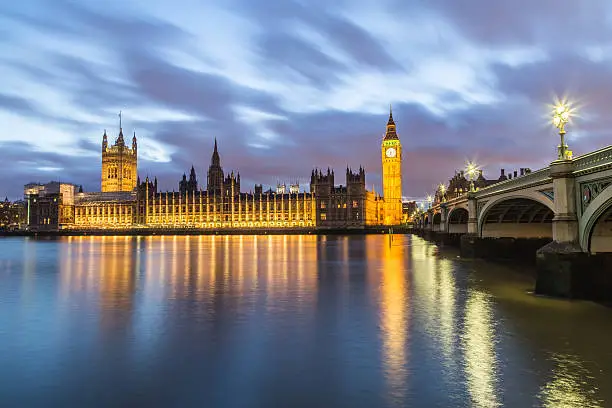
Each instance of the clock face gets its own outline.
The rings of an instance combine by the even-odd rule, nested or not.
[[[392,147],[391,147],[386,150],[386,157],[392,158],[396,156],[396,149]]]

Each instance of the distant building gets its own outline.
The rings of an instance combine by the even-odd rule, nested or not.
[[[310,192],[300,192],[299,184],[279,184],[275,190],[263,191],[262,184],[255,184],[254,192],[242,193],[240,173],[225,173],[222,167],[216,138],[206,180],[206,190],[199,184],[194,166],[179,180],[178,191],[159,192],[157,178],[141,181],[137,174],[137,142],[134,134],[131,147],[126,146],[121,126],[114,145],[109,146],[106,130],[102,138],[101,192],[85,192],[76,185],[66,183],[30,184],[23,187],[27,205],[27,225],[31,230],[48,230],[71,229],[81,230],[147,228],[359,228],[384,224],[397,225],[402,222],[401,183],[401,164],[402,150],[391,112],[381,146],[382,159],[383,189],[388,196],[388,200],[365,188],[365,171],[361,166],[357,172],[346,167],[346,185],[335,185],[333,169],[325,173],[318,169],[311,172]]]
[[[0,202],[0,230],[16,230],[24,228],[27,221],[26,219],[25,202],[21,201],[10,202],[7,197],[5,200]]]
[[[402,222],[403,224],[407,224],[412,222],[412,216],[416,210],[417,209],[417,205],[416,201],[405,201],[403,202],[402,203]]]
[[[438,189],[434,198],[434,202],[438,203],[444,200],[454,199],[455,198],[465,194],[469,191],[470,186],[470,182],[463,170],[459,172],[455,172],[455,174],[449,181],[448,187],[443,191]],[[508,178],[505,174],[505,170],[501,169],[500,177],[496,179],[485,179],[483,175],[483,171],[479,170],[478,175],[474,180],[474,188],[478,190],[508,179]],[[521,169],[521,172],[528,171],[530,169]]]
[[[24,194],[27,210],[27,224],[29,229],[36,230],[55,230],[59,229],[64,225],[73,225],[75,221],[74,216],[74,210],[75,195],[78,190],[78,186],[69,183],[51,182],[46,184],[31,183],[24,186]]]
[[[365,187],[365,171],[361,166],[358,172],[354,172],[350,169],[346,168],[346,185],[335,186],[334,171],[329,169],[324,173],[320,170],[316,169],[312,171],[310,189],[316,199],[316,221],[318,227],[327,228],[350,227],[362,227],[368,225],[379,225],[382,219],[383,201],[381,197],[372,192],[367,191]]]

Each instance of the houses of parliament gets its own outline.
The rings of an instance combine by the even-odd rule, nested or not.
[[[381,145],[383,196],[366,189],[366,177],[364,167],[354,170],[347,167],[344,185],[336,185],[336,173],[332,170],[312,169],[309,192],[300,192],[299,185],[279,185],[276,190],[263,190],[261,183],[248,192],[242,192],[240,174],[232,172],[226,174],[221,164],[220,150],[216,139],[205,180],[199,179],[193,166],[188,177],[185,173],[178,184],[178,191],[159,191],[157,178],[141,180],[138,176],[138,154],[136,133],[132,138],[131,145],[126,144],[121,125],[115,143],[109,146],[106,130],[102,138],[101,192],[85,192],[76,184],[53,182],[46,184],[28,184],[23,188],[27,206],[27,225],[30,230],[69,230],[82,231],[136,229],[210,229],[214,230],[243,229],[361,229],[371,226],[391,226],[400,224],[402,219],[402,175],[401,171],[402,149],[391,111]]]

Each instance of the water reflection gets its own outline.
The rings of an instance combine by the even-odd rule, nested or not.
[[[406,396],[407,370],[407,346],[409,311],[406,299],[407,293],[407,286],[405,264],[405,258],[406,244],[404,236],[388,236],[387,241],[383,248],[382,271],[380,286],[381,290],[381,310],[383,346],[383,360],[386,378],[388,383],[389,395],[395,404],[402,405]]]
[[[463,261],[418,238],[398,235],[361,237],[287,236],[81,237],[42,241],[26,240],[0,241],[5,250],[0,252],[0,393],[10,406],[144,406],[160,402],[167,406],[461,406],[494,407],[500,406],[593,407],[610,405],[612,399],[609,344],[612,340],[612,310],[582,302],[560,302],[530,296],[508,271],[489,264]]]
[[[500,405],[496,385],[497,358],[495,352],[495,333],[492,316],[492,308],[489,300],[485,294],[477,291],[472,291],[466,304],[465,321],[465,329],[463,335],[463,345],[465,357],[465,369],[467,376],[468,389],[474,406],[481,407],[496,407]]]
[[[542,402],[542,406],[549,408],[590,407],[604,407],[603,401],[597,399],[594,394],[596,390],[592,386],[595,379],[592,373],[584,367],[578,356],[567,354],[555,353],[549,357],[555,363],[555,367],[553,371],[553,378],[542,387],[539,397]]]
[[[456,311],[455,303],[456,293],[455,280],[453,274],[453,270],[451,261],[445,259],[441,259],[436,262],[437,282],[437,296],[436,303],[438,304],[439,316],[439,333],[442,346],[441,347],[447,369],[454,370],[455,354],[455,332],[457,323],[455,315]]]

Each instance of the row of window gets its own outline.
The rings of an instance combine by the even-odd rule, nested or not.
[[[345,202],[340,203],[336,202],[331,204],[331,208],[347,208],[347,203]],[[321,210],[322,209],[328,208],[328,203],[324,201],[321,201],[320,206]],[[353,209],[354,208],[358,208],[359,206],[359,202],[355,200],[353,200],[351,204]]]
[[[241,207],[237,205],[234,205],[234,213],[271,212],[299,212],[310,211],[311,207],[295,206],[281,208],[277,206],[277,208],[255,207],[249,206],[245,207]],[[149,209],[151,213],[183,213],[190,212],[188,213],[200,212],[200,207],[187,205],[188,206],[169,206],[162,205],[160,206],[154,206]],[[202,211],[203,213],[207,212],[221,212],[223,206],[223,211],[228,213],[232,211],[231,205],[218,206],[210,205],[208,209],[207,206],[203,204]]]
[[[293,214],[289,216],[286,214],[270,214],[269,216],[265,215],[259,216],[260,215],[253,216],[245,215],[239,216],[236,213],[233,218],[231,215],[212,215],[206,218],[204,215],[198,216],[174,216],[166,217],[162,215],[149,215],[149,221],[166,221],[171,222],[175,220],[181,221],[192,220],[198,220],[203,221],[205,217],[207,221],[218,221],[222,220],[229,221],[289,221],[312,220],[313,218],[310,213],[305,216]]]
[[[354,221],[360,220],[360,218],[359,213],[355,213],[353,217],[341,217],[343,216],[335,217],[330,217],[330,220],[335,221],[352,220],[356,220]],[[320,220],[325,222],[328,218],[326,213],[321,213],[320,216]]]
[[[116,208],[117,211],[115,211],[115,207],[84,207],[80,208],[78,206],[75,210],[76,216],[93,216],[116,215],[132,215],[132,207],[121,206]]]
[[[112,166],[108,168],[107,173],[107,178],[110,179],[117,179],[119,174],[120,174],[118,168],[114,166]],[[131,177],[131,171],[128,167],[123,170],[123,178],[130,179]]]

